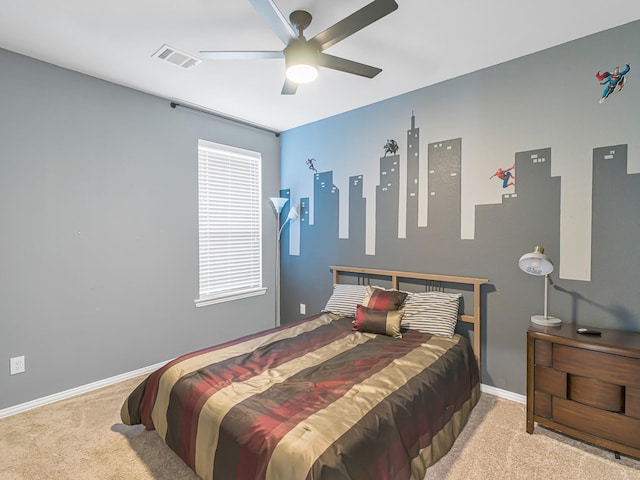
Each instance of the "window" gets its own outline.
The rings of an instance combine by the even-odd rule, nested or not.
[[[199,253],[199,297],[195,302],[197,307],[263,294],[267,291],[262,284],[261,162],[261,153],[200,140],[198,146]]]

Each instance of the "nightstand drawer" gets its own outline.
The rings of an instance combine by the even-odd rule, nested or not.
[[[534,395],[534,409],[535,415],[548,418],[551,418],[551,395],[540,391],[536,391]]]
[[[534,362],[536,365],[540,365],[550,367],[552,366],[552,343],[547,341],[539,340],[535,340],[535,345],[534,349],[535,355]]]
[[[625,411],[626,415],[640,419],[640,389],[626,388]]]
[[[566,398],[567,392],[567,374],[564,372],[550,368],[541,366],[535,366],[534,374],[535,390],[545,392],[552,395]]]
[[[559,370],[574,374],[598,379],[609,383],[640,388],[640,359],[610,354],[558,344],[553,344],[553,368]]]
[[[552,415],[553,421],[599,437],[624,444],[637,449],[640,448],[640,420],[619,414],[601,410],[564,399],[552,397]]]
[[[625,402],[625,388],[619,385],[611,384],[592,378],[575,375],[569,375],[568,384],[568,393],[567,397],[571,400],[587,405],[609,411],[623,413]]]

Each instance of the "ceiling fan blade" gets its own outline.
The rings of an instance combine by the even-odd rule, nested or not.
[[[317,35],[310,40],[316,43],[320,51],[328,48],[374,22],[394,11],[398,8],[398,4],[393,0],[375,0],[327,29]]]
[[[382,69],[364,64],[320,52],[318,55],[318,64],[321,66],[344,72],[358,75],[369,78],[373,78],[382,71]]]
[[[296,93],[298,84],[286,78],[282,90],[281,94],[284,95],[292,95]]]
[[[250,2],[254,8],[286,46],[293,39],[297,38],[297,34],[291,25],[275,4],[273,0],[250,0]]]
[[[216,60],[241,60],[281,58],[284,58],[284,51],[200,51],[200,55],[204,58]]]

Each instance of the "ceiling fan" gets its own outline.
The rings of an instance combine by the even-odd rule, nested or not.
[[[282,51],[200,51],[201,56],[210,59],[221,60],[285,58],[287,70],[285,82],[281,93],[287,95],[295,94],[298,84],[310,82],[316,78],[318,65],[324,67],[373,79],[382,69],[323,53],[326,49],[394,11],[399,7],[395,0],[375,0],[307,41],[302,32],[311,24],[312,16],[308,11],[298,10],[291,13],[288,22],[272,0],[249,0],[258,13],[278,36],[286,46]]]

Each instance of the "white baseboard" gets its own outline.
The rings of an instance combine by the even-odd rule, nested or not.
[[[525,404],[526,402],[526,396],[505,390],[492,386],[481,384],[481,391],[503,398],[517,402]]]
[[[54,394],[0,410],[0,418],[6,417],[27,411],[32,409],[76,396],[138,376],[148,374],[165,365],[168,361],[159,363],[88,384],[67,390]],[[521,403],[526,403],[526,396],[518,394],[492,386],[481,384],[481,391],[503,398]]]
[[[160,362],[160,363],[118,375],[105,379],[40,398],[0,410],[0,418],[6,417],[27,411],[28,410],[49,404],[76,396],[138,376],[150,373],[166,364],[168,362]]]

